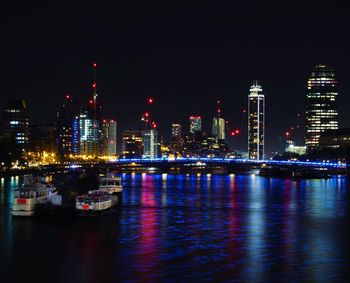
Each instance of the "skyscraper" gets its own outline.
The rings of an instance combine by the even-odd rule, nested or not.
[[[82,155],[98,156],[100,152],[99,125],[96,119],[91,119],[85,114],[81,114],[79,117],[79,154]]]
[[[26,103],[24,100],[8,100],[7,105],[2,112],[2,123],[4,134],[4,140],[5,140],[14,145],[14,149],[19,155],[27,149],[29,144],[29,126],[28,111]]]
[[[182,134],[182,128],[180,124],[172,124],[171,134],[170,149],[173,154],[178,154],[181,152],[181,148],[183,143]]]
[[[179,124],[172,124],[172,129],[171,136],[172,140],[177,140],[181,139],[181,125]]]
[[[248,153],[249,159],[254,159],[258,160],[264,158],[264,143],[265,113],[265,97],[260,86],[257,81],[253,83],[250,89],[250,93],[248,97]]]
[[[337,98],[338,94],[337,85],[338,84],[336,79],[334,70],[325,65],[317,65],[311,72],[307,85],[307,97],[306,120],[306,141],[307,151],[309,152],[318,148],[320,135],[326,130],[330,129],[334,130],[338,129],[338,121]]]
[[[191,116],[189,117],[190,125],[190,133],[193,133],[197,131],[201,131],[202,130],[201,121],[201,117],[199,116]]]
[[[224,140],[225,138],[225,121],[223,118],[219,117],[214,117],[213,119],[212,130],[212,134],[219,140]]]
[[[101,150],[101,154],[104,155],[110,155],[108,156],[116,155],[117,151],[116,152],[117,134],[117,122],[114,120],[110,120],[104,119],[102,123],[102,132],[101,143],[102,145]]]
[[[60,110],[57,114],[57,136],[58,152],[61,157],[69,154],[76,153],[74,150],[74,135],[78,135],[78,131],[74,133],[74,120],[80,115],[81,111],[81,100],[73,97],[69,95],[66,95],[63,103]]]
[[[143,142],[143,152],[142,157],[145,158],[149,158],[154,159],[152,158],[157,158],[159,153],[158,133],[159,132],[155,129],[145,129],[142,134]]]

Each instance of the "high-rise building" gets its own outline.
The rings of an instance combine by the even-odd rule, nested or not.
[[[140,130],[124,130],[122,140],[122,152],[121,154],[123,158],[140,158],[142,157],[143,147],[142,134]]]
[[[197,131],[201,131],[202,129],[201,121],[201,117],[199,116],[191,116],[189,117],[190,125],[190,133],[193,133]]]
[[[14,149],[19,155],[23,152],[28,149],[29,141],[29,126],[28,111],[26,103],[24,100],[14,100],[8,100],[6,107],[3,109],[2,114],[3,140],[5,140],[12,144],[13,144]]]
[[[257,83],[259,82],[254,82],[250,89],[250,93],[248,97],[248,153],[249,159],[254,159],[258,160],[264,158],[264,145],[265,113],[265,97],[262,91],[262,87]]]
[[[337,85],[338,84],[336,79],[334,70],[325,65],[317,65],[312,71],[308,80],[307,87],[307,98],[306,121],[306,145],[308,153],[318,148],[320,136],[326,130],[338,130],[338,121],[337,98],[338,94]]]
[[[66,95],[62,106],[60,110],[57,114],[57,134],[58,154],[62,157],[69,154],[78,153],[74,151],[74,136],[78,135],[78,132],[74,132],[74,121],[81,113],[81,100],[73,97],[69,95]],[[75,130],[79,129],[76,126]]]
[[[142,157],[145,158],[149,158],[154,159],[152,158],[157,158],[159,153],[158,133],[159,132],[155,129],[146,129],[142,131],[143,147],[143,152]]]
[[[100,144],[99,125],[98,121],[94,119],[90,119],[87,114],[81,114],[78,121],[79,123],[79,154],[81,155],[94,156],[98,156],[100,152]]]
[[[171,153],[178,155],[182,150],[183,141],[182,134],[181,125],[179,124],[172,124],[171,134],[170,149]]]
[[[181,125],[179,124],[172,124],[171,138],[174,139],[178,140],[181,139],[181,134],[182,136],[181,129]]]
[[[101,150],[101,154],[104,155],[110,155],[108,156],[116,155],[117,151],[116,149],[117,137],[117,122],[114,120],[110,120],[104,119],[102,123],[102,130],[101,145],[102,143]]]
[[[223,118],[219,117],[214,117],[213,119],[212,130],[212,134],[219,140],[224,140],[225,138],[225,121]]]

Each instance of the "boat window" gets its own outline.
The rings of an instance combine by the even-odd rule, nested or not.
[[[105,181],[103,181],[101,182],[100,183],[101,186],[106,186],[107,184],[107,182]]]

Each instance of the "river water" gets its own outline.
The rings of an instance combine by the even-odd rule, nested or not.
[[[12,219],[10,213],[12,193],[21,183],[21,177],[1,178],[0,197],[0,278],[11,278],[11,282],[118,282],[260,282],[286,282],[315,281],[322,282],[345,281],[349,275],[350,261],[349,245],[350,235],[348,229],[350,221],[349,196],[349,181],[340,176],[325,180],[299,180],[266,178],[253,175],[215,175],[123,174],[122,204],[118,211],[100,217],[40,218]]]

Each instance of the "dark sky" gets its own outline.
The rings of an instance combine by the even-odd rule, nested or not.
[[[33,1],[17,2],[1,5],[2,92],[0,104],[4,105],[6,99],[16,97],[28,100],[31,123],[52,122],[65,93],[89,98],[92,76],[91,65],[95,60],[98,64],[98,90],[105,109],[105,115],[118,120],[120,130],[140,127],[140,113],[144,111],[146,96],[156,98],[155,115],[163,132],[168,136],[171,122],[180,122],[188,130],[188,116],[192,114],[204,115],[204,128],[209,129],[217,97],[223,101],[223,116],[229,120],[233,127],[242,127],[246,122],[242,115],[242,109],[246,108],[247,97],[252,80],[259,80],[266,96],[266,134],[268,150],[274,149],[276,137],[295,121],[297,112],[305,113],[305,85],[308,74],[313,65],[324,62],[336,68],[340,90],[339,103],[341,126],[350,126],[348,110],[350,85],[348,69],[350,65],[350,22],[348,5],[336,0],[325,2],[312,0],[303,2],[287,1],[272,2],[260,1],[159,1],[116,1],[111,5],[97,1],[94,5],[81,1],[65,4],[61,1],[44,4]],[[299,139],[304,136],[301,130],[297,135]],[[236,145],[243,142],[242,138]]]

